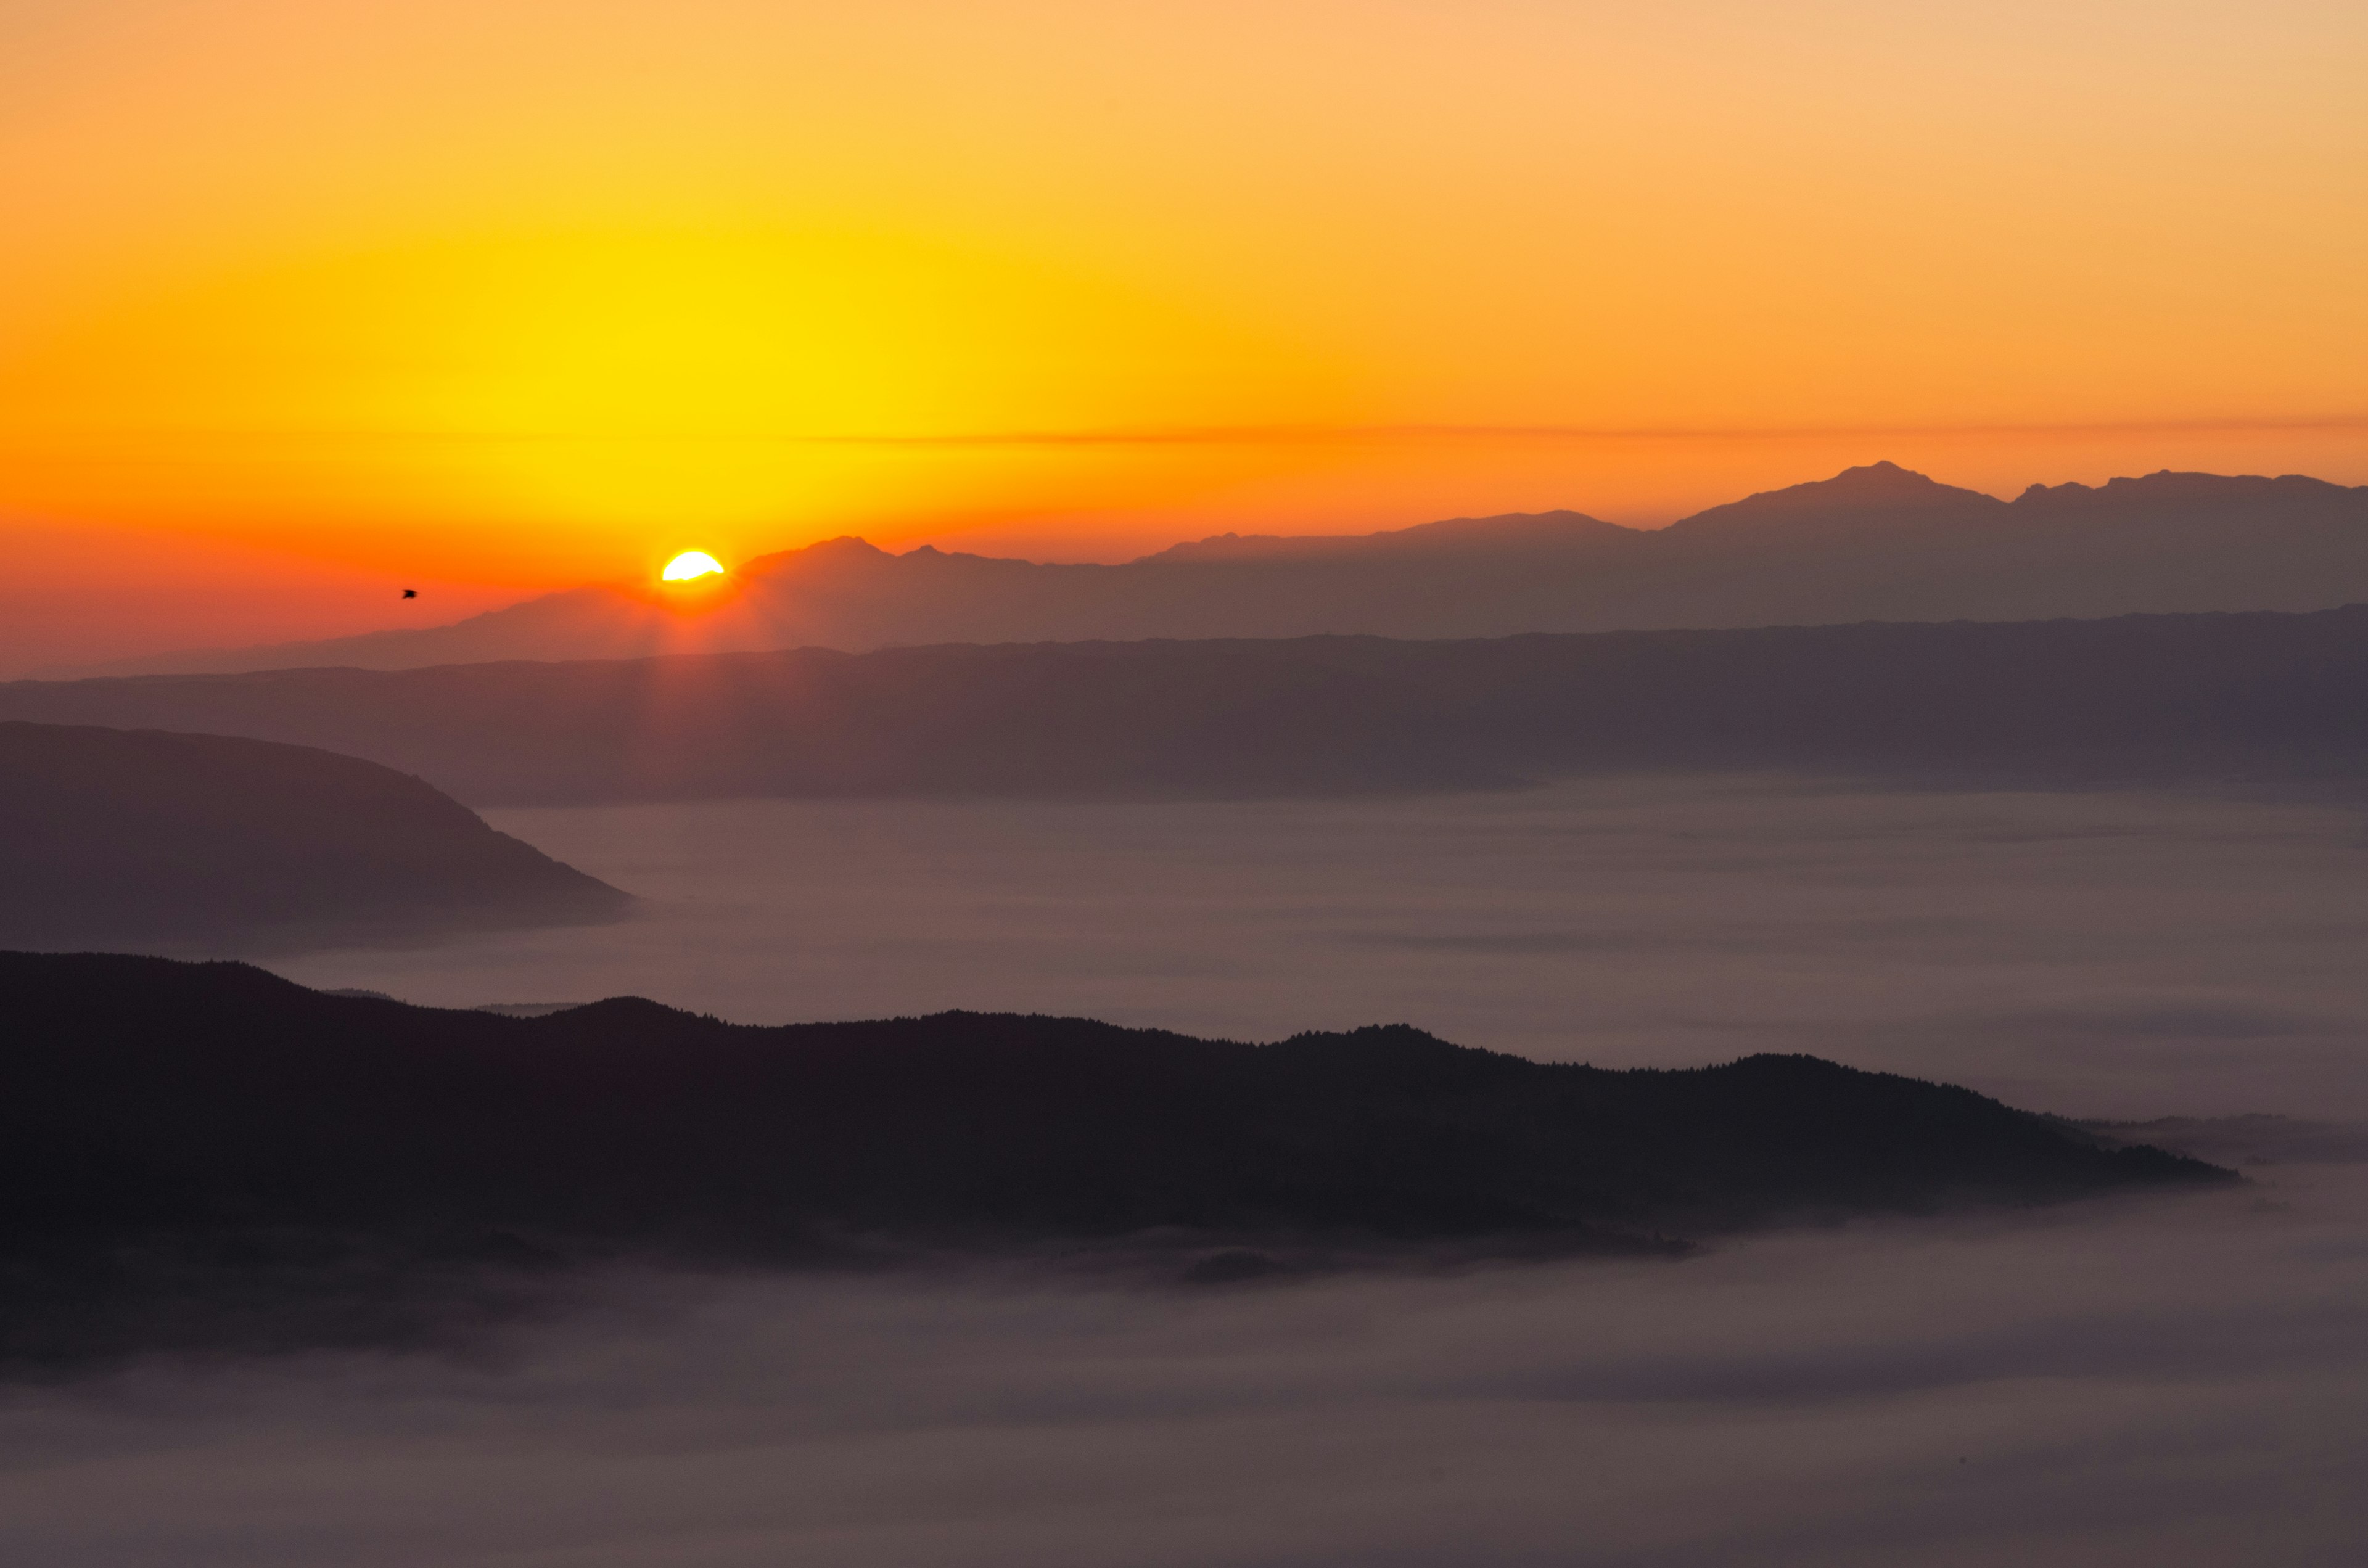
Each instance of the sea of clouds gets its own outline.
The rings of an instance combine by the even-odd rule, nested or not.
[[[608,1271],[553,1311],[401,1352],[157,1358],[0,1390],[0,1557],[54,1565],[688,1564],[1809,1564],[2351,1565],[2368,1546],[2368,1072],[2362,1072],[2368,872],[2356,814],[2324,807],[2144,795],[1884,794],[1794,780],[1641,780],[1462,799],[1186,805],[769,802],[495,813],[498,824],[652,901],[634,923],[274,961],[291,977],[438,1004],[569,1001],[631,991],[754,1022],[986,1007],[1076,1013],[1247,1039],[1399,1018],[1473,1044],[1610,1064],[1681,1064],[1785,1049],[1971,1084],[2036,1109],[2105,1117],[2285,1115],[2175,1129],[2190,1148],[2245,1171],[2239,1189],[1924,1222],[1883,1221],[1724,1243],[1683,1261],[1405,1266],[1201,1287],[1106,1252],[772,1276]]]
[[[1495,794],[1334,801],[1184,803],[771,801],[488,812],[496,825],[650,901],[645,917],[621,926],[518,933],[428,948],[320,953],[271,965],[305,984],[368,987],[433,1006],[576,1001],[631,993],[750,1023],[871,1017],[960,1008],[1061,1013],[1251,1040],[1376,1022],[1409,1022],[1457,1041],[1554,1060],[1679,1066],[1781,1050],[1968,1084],[2036,1109],[2112,1117],[2313,1109],[2367,1119],[2368,858],[2356,809],[2150,794],[1877,792],[1807,780],[1636,778]]]
[[[443,1352],[149,1363],[76,1383],[0,1392],[0,1542],[10,1560],[74,1568],[418,1564],[1397,1564],[2351,1565],[2368,1542],[2368,1165],[2259,1167],[2248,1190],[1924,1225],[1886,1223],[1752,1239],[1679,1262],[1499,1266],[1197,1289],[1064,1267],[1054,1260],[837,1276],[612,1277],[575,1313]]]

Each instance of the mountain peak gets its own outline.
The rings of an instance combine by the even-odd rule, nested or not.
[[[812,559],[838,558],[887,558],[890,554],[860,536],[843,535],[815,541],[804,547],[781,552],[785,556],[801,556]]]
[[[1827,480],[1807,482],[1773,491],[1759,493],[1733,505],[1744,506],[1782,498],[1804,507],[1858,500],[1873,503],[1930,499],[1946,495],[1975,495],[1981,494],[1941,484],[1927,475],[1885,460],[1850,467]]]
[[[1870,516],[1891,517],[1907,515],[1952,514],[1974,517],[2007,505],[1981,492],[1947,485],[1885,460],[1846,469],[1834,477],[1761,493],[1693,515],[1671,526],[1685,530],[1756,526],[1811,517],[1852,528]]]

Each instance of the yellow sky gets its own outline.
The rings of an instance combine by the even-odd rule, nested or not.
[[[803,5],[774,0],[0,0],[0,513],[47,528],[156,528],[369,570],[527,586],[632,574],[689,546],[734,557],[843,532],[1102,557],[1223,528],[1370,528],[1458,513],[1569,506],[1638,522],[1884,456],[1991,490],[2167,466],[2304,472],[2368,483],[2368,8],[2353,4],[1575,3],[1571,0]]]

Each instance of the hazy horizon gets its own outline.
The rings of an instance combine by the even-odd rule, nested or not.
[[[723,592],[685,592],[657,580],[663,554],[611,577],[511,586],[369,574],[233,542],[175,535],[0,523],[0,540],[33,574],[0,595],[0,680],[269,666],[275,649],[299,661],[384,667],[386,632],[461,632],[557,611],[558,639],[515,625],[486,646],[427,638],[412,665],[814,645],[853,650],[908,643],[1358,632],[1420,636],[1941,619],[2020,619],[2150,611],[2328,608],[2368,592],[2343,512],[2368,491],[2305,474],[2220,474],[2174,468],[1982,490],[1875,458],[1834,472],[1717,496],[1709,506],[1640,525],[1569,505],[1497,513],[1353,517],[1333,528],[1304,515],[1082,551],[1076,543],[998,554],[991,539],[936,536],[880,542],[854,530],[763,545],[723,563]],[[1025,564],[1049,579],[1068,567],[1210,563],[1209,549],[1239,541],[1395,540],[1466,551],[1469,583],[1441,579],[1435,591],[1465,602],[1464,620],[1445,632],[1406,604],[1409,583],[1341,581],[1304,607],[1315,619],[1273,619],[1273,585],[1204,583],[1180,596],[1072,580],[1019,586],[1008,569]],[[1507,603],[1501,558],[1517,539],[1435,532],[1474,523],[1517,525],[1526,519],[1688,541],[1697,549],[1684,562],[1578,554],[1545,542],[1524,603]],[[909,585],[904,606],[886,582],[830,581],[829,546],[852,539],[887,562],[954,555],[994,563],[1005,575]],[[1770,547],[1794,552],[1798,568],[1755,595]],[[1983,507],[2013,504],[1995,517],[1922,517],[1927,506]],[[1935,585],[1955,575],[1975,580],[1971,597],[1933,599]],[[266,654],[261,664],[207,665],[208,650]],[[2004,517],[2023,526],[2010,543],[1992,536]],[[1730,531],[1737,511],[1755,514],[1748,537]],[[1553,610],[1548,586],[1586,611]],[[1804,598],[1785,597],[1785,578],[1811,585]],[[1828,527],[1801,526],[1815,508],[1831,512]],[[2198,483],[2221,487],[2213,498],[2178,491]],[[2093,517],[2053,515],[2101,506]]]

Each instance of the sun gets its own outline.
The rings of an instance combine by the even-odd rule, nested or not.
[[[690,551],[678,554],[666,564],[662,573],[662,580],[668,582],[684,582],[723,573],[724,569],[712,556],[703,551]]]

